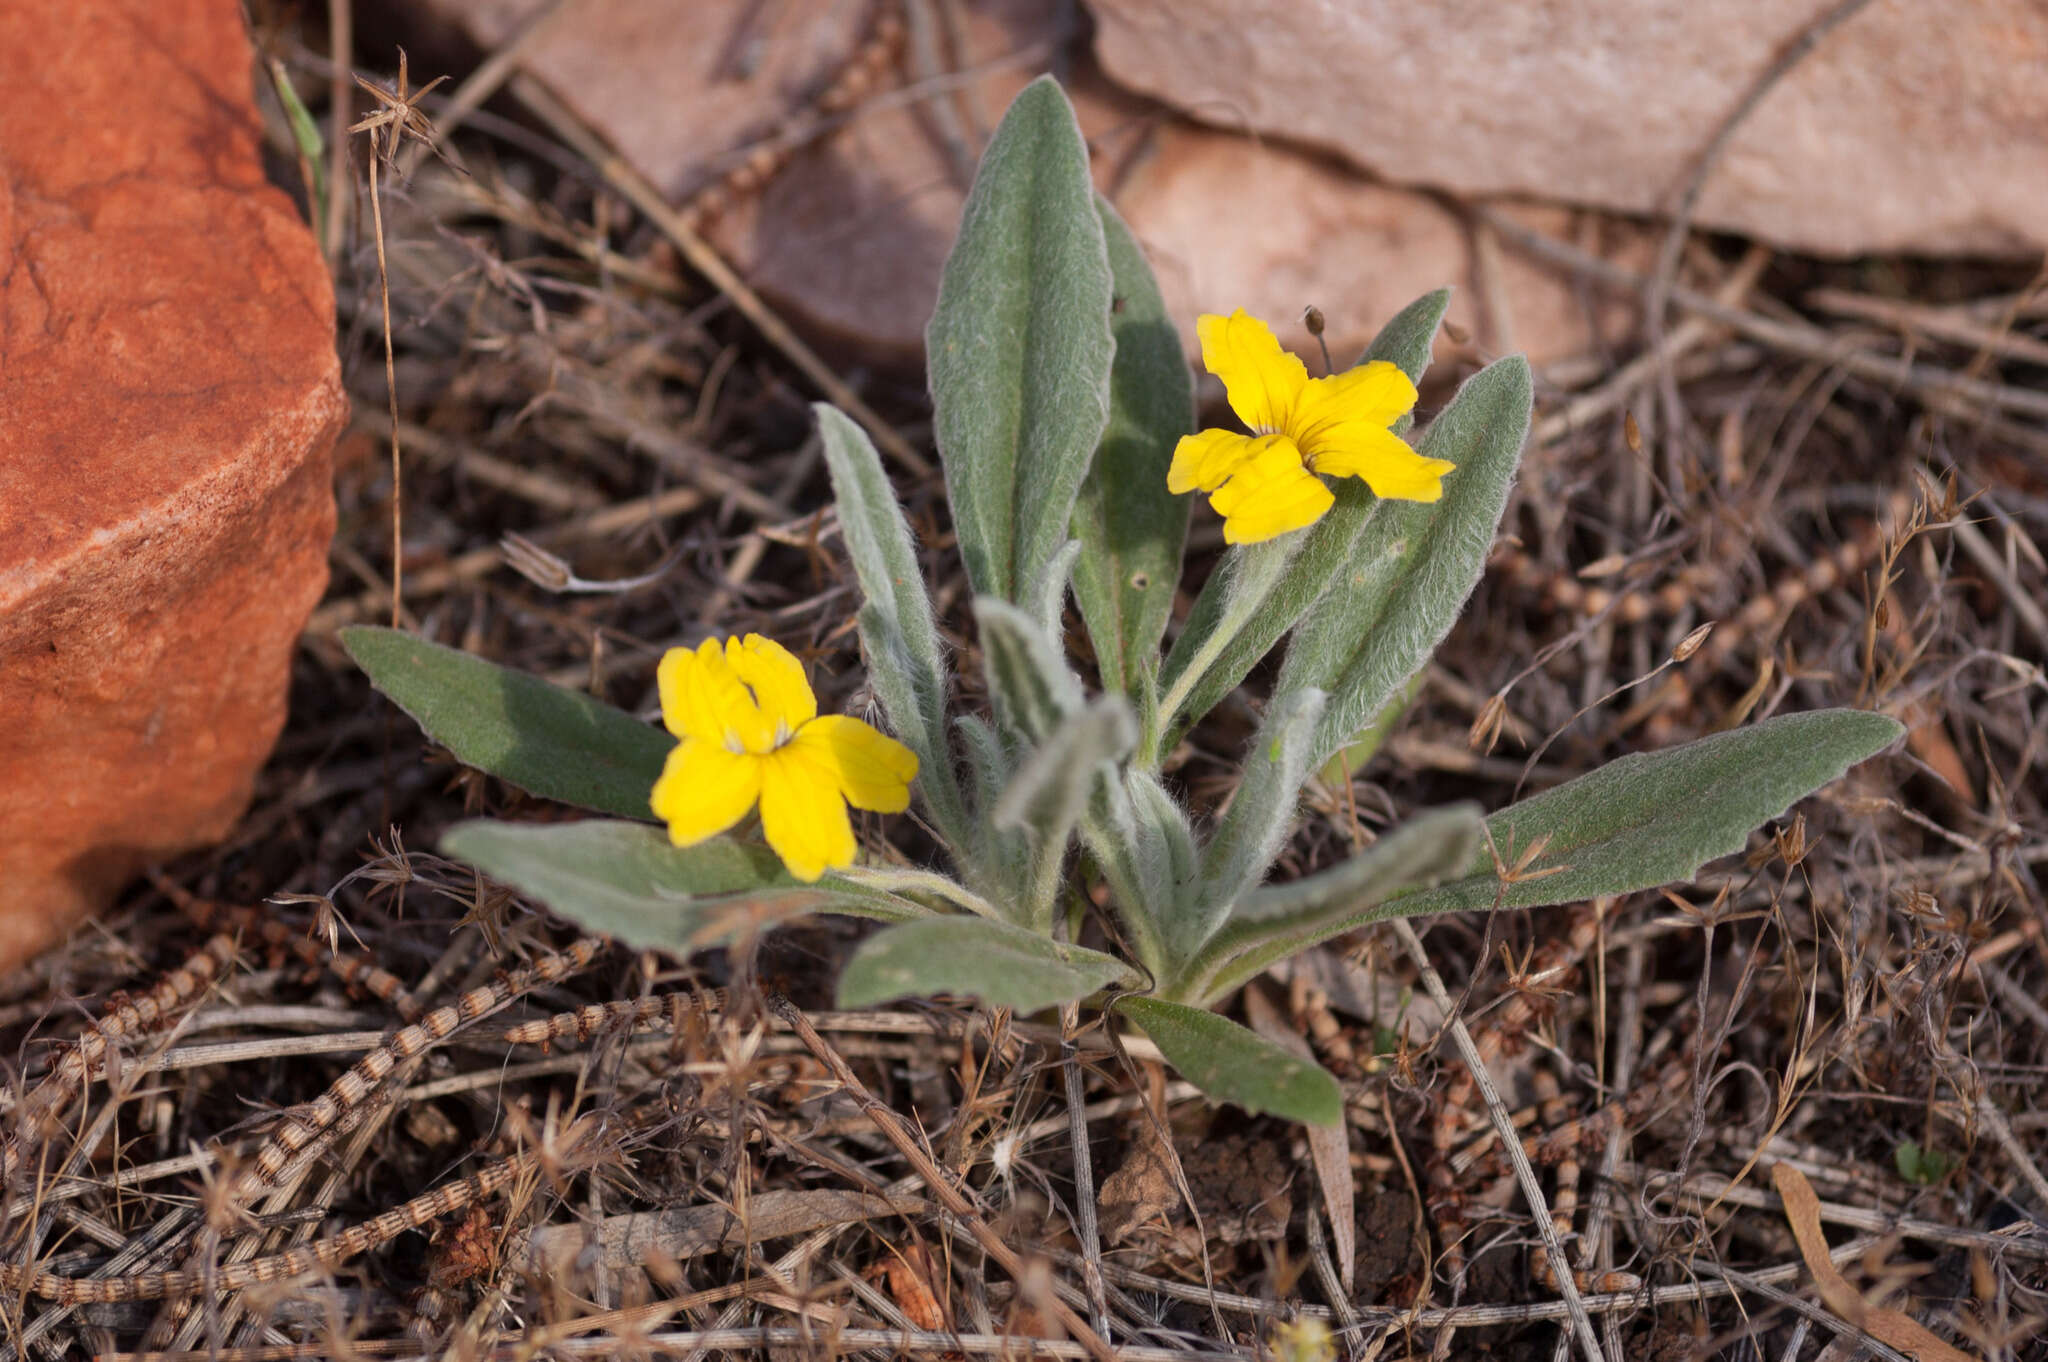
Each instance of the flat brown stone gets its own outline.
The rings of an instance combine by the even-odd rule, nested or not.
[[[1835,0],[1473,0],[1435,6],[1388,0],[1303,5],[1299,0],[1086,0],[1097,22],[1096,53],[1110,77],[1219,127],[1308,143],[1397,184],[1428,185],[1472,195],[1525,195],[1629,213],[1669,213],[1722,124],[1741,107],[1769,68],[1835,7]],[[2048,241],[2048,9],[2035,0],[1962,0],[1930,6],[1893,0],[1864,7],[1825,35],[1748,110],[1705,183],[1695,221],[1795,250],[1838,255],[1905,252],[2037,255]]]
[[[334,511],[327,461],[346,409],[333,340],[333,303],[325,266],[288,197],[264,181],[249,81],[251,54],[236,0],[82,0],[66,5],[0,6],[0,969],[49,945],[147,864],[223,836],[239,816],[284,718],[288,664],[297,632],[324,585]]]
[[[1395,311],[1431,288],[1457,286],[1450,318],[1490,353],[1520,348],[1539,363],[1592,349],[1591,319],[1566,282],[1508,252],[1482,289],[1469,228],[1428,194],[1376,183],[1330,157],[1196,125],[1122,91],[1083,63],[1061,72],[1095,152],[1096,177],[1148,250],[1192,356],[1196,314],[1246,307],[1302,346],[1298,320],[1309,303],[1326,311],[1333,351],[1355,350]],[[776,309],[839,354],[899,369],[915,368],[976,153],[1015,92],[1075,44],[1056,25],[1061,8],[1036,0],[976,0],[955,10],[961,19],[946,68],[961,75],[905,100],[903,68],[915,67],[915,39],[889,80],[892,96],[857,108],[843,127],[807,145],[765,187],[709,221],[704,231]],[[876,7],[837,0],[694,0],[691,24],[653,22],[635,0],[580,0],[525,40],[521,63],[664,190],[683,201],[756,146],[811,118],[810,103],[867,40]],[[488,49],[516,38],[535,0],[430,0],[429,8]],[[1642,229],[1606,225],[1598,243],[1640,265],[1649,259]],[[1566,212],[1537,209],[1544,231],[1564,231]]]

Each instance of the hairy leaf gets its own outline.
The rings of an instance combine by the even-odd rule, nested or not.
[[[1342,1092],[1335,1078],[1313,1062],[1299,1058],[1253,1032],[1210,1011],[1149,997],[1118,998],[1115,1009],[1142,1027],[1175,1069],[1212,1099],[1235,1104],[1255,1114],[1270,1113],[1309,1124],[1334,1126],[1343,1120]]]
[[[370,625],[341,630],[341,643],[374,684],[460,761],[539,796],[613,815],[652,821],[649,796],[675,739],[666,732],[580,692],[564,689],[531,675],[398,631]]]
[[[1495,363],[1468,381],[1422,436],[1418,452],[1458,465],[1443,481],[1444,495],[1437,503],[1389,502],[1379,504],[1346,563],[1293,638],[1275,690],[1276,697],[1298,688],[1324,688],[1330,695],[1313,747],[1312,764],[1319,766],[1364,728],[1430,656],[1451,628],[1482,571],[1502,514],[1528,429],[1533,384],[1526,361],[1517,355]]]
[[[845,543],[866,603],[858,616],[873,689],[895,732],[919,757],[918,789],[948,842],[959,842],[966,821],[946,738],[947,671],[939,635],[909,529],[881,461],[862,428],[835,408],[821,403],[814,406]]]
[[[1376,918],[1376,909],[1395,896],[1464,874],[1484,847],[1485,825],[1476,805],[1457,805],[1423,813],[1386,835],[1362,853],[1321,872],[1296,881],[1254,889],[1233,904],[1229,919],[1177,983],[1175,993],[1205,1004],[1224,996],[1275,962]]]
[[[1067,667],[1057,642],[1035,621],[1019,609],[994,598],[980,598],[974,604],[988,685],[998,718],[1007,729],[1030,744],[1044,741],[1062,720],[1079,709],[1083,701],[1080,686]]]
[[[1270,708],[1244,756],[1242,781],[1201,860],[1198,897],[1169,924],[1169,940],[1178,961],[1191,958],[1224,921],[1236,900],[1261,883],[1292,827],[1302,784],[1308,770],[1309,745],[1325,701],[1317,691],[1296,691]]]
[[[674,848],[660,829],[606,819],[557,824],[520,824],[477,819],[457,825],[443,836],[440,848],[529,895],[588,930],[611,936],[633,947],[666,950],[680,955],[729,942],[793,916],[829,912],[901,922],[925,916],[929,911],[913,901],[829,874],[811,885],[793,879],[769,847],[717,838],[686,848]]]
[[[1743,850],[1750,832],[1896,740],[1904,731],[1890,716],[1835,708],[1782,716],[1661,752],[1630,754],[1583,776],[1499,811],[1487,820],[1495,851],[1481,855],[1460,880],[1395,898],[1376,911],[1378,916],[1404,916],[1477,909],[1534,907],[1642,890],[1691,879],[1706,861]],[[1514,872],[1509,883],[1498,878],[1491,861],[1494,852]],[[1535,857],[1516,868],[1529,849],[1541,846]]]
[[[1069,583],[1084,546],[1078,538],[1066,540],[1043,568],[1038,578],[1027,584],[1023,599],[1026,610],[1051,635],[1057,638],[1063,634],[1062,620]]]
[[[1382,360],[1395,364],[1414,381],[1419,382],[1431,361],[1434,341],[1451,299],[1450,288],[1440,288],[1418,298],[1388,321],[1360,357],[1359,364]]]
[[[1165,938],[1168,925],[1194,898],[1196,855],[1192,831],[1181,808],[1150,773],[1127,767],[1123,772],[1111,772],[1097,782],[1082,828],[1085,845],[1111,891],[1112,902],[1127,927],[1133,956],[1157,978],[1170,968]]]
[[[890,928],[863,941],[843,969],[837,984],[837,1004],[844,1009],[869,1007],[898,997],[943,994],[977,998],[986,1004],[1028,1013],[1086,996],[1127,977],[1127,966],[1110,955],[1063,943],[1011,924],[970,917],[935,917]]]
[[[1113,344],[1109,326],[1113,287],[1102,227],[1089,174],[1087,149],[1067,99],[1053,80],[1041,77],[1017,95],[983,155],[941,283],[927,341],[936,433],[963,558],[974,593],[1022,605],[1068,536],[1074,504],[1106,423]]]
[[[1117,300],[1110,318],[1116,353],[1111,373],[1109,421],[1075,509],[1073,530],[1085,547],[1074,569],[1074,594],[1095,650],[1104,689],[1131,694],[1154,668],[1178,579],[1189,516],[1190,501],[1167,491],[1166,479],[1177,441],[1193,429],[1193,386],[1180,336],[1138,243],[1107,201],[1097,198]]]
[[[1029,866],[1021,886],[1024,914],[1020,920],[1038,932],[1049,934],[1055,917],[1066,850],[1078,821],[1085,814],[1096,780],[1114,775],[1114,767],[1127,755],[1136,738],[1136,722],[1127,702],[1117,695],[1102,696],[1061,723],[1023,762],[993,811],[993,823],[998,831],[1014,829],[1026,833],[1030,849]]]

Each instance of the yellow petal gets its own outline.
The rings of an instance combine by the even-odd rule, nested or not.
[[[675,846],[689,846],[724,831],[740,820],[754,804],[761,788],[762,758],[730,752],[720,743],[686,737],[668,756],[649,800],[654,815],[668,824],[671,841]]]
[[[736,748],[742,744],[741,728],[750,733],[760,728],[759,714],[748,693],[726,663],[719,641],[707,638],[696,650],[669,649],[658,667],[657,679],[665,726],[678,738],[693,737],[706,742]]]
[[[1261,542],[1315,522],[1331,507],[1335,498],[1326,485],[1303,467],[1298,449],[1284,436],[1270,436],[1257,442],[1263,448],[1211,497],[1212,507],[1223,516],[1225,543],[1244,544]]]
[[[816,699],[800,661],[780,644],[754,633],[742,639],[727,639],[725,655],[740,680],[750,689],[762,718],[776,731],[776,742],[786,741],[797,729],[817,715]]]
[[[1285,429],[1296,400],[1309,378],[1301,359],[1282,350],[1268,325],[1239,309],[1229,316],[1203,315],[1198,318],[1198,335],[1201,341],[1205,368],[1223,381],[1231,407],[1246,425],[1263,434]]]
[[[1370,431],[1382,431],[1413,408],[1418,394],[1413,383],[1395,364],[1376,360],[1343,373],[1308,381],[1295,404],[1287,432],[1318,466],[1325,448],[1336,448]]]
[[[670,733],[680,739],[690,737],[687,719],[687,697],[691,684],[691,677],[697,662],[694,652],[684,648],[671,648],[664,653],[657,668],[657,687],[661,705],[663,722]]]
[[[818,765],[831,770],[838,789],[852,807],[883,813],[901,813],[908,807],[910,783],[918,772],[918,758],[908,747],[859,719],[846,716],[823,716],[802,727],[789,747],[800,750]]]
[[[692,717],[687,722],[715,724],[726,747],[758,755],[772,751],[780,740],[775,722],[764,710],[732,661],[740,640],[726,639],[723,645],[709,638],[697,649],[698,666],[691,704]]]
[[[1194,490],[1213,491],[1256,453],[1256,438],[1219,429],[1209,429],[1181,438],[1176,447],[1168,475],[1168,487],[1171,494],[1180,495]]]
[[[792,875],[807,882],[816,880],[828,869],[850,866],[857,851],[845,800],[840,791],[834,770],[808,747],[792,743],[763,760],[760,802],[764,835]]]
[[[1441,478],[1456,467],[1448,461],[1421,456],[1390,430],[1361,429],[1316,456],[1314,466],[1317,472],[1331,476],[1355,476],[1363,478],[1377,496],[1387,499],[1433,502],[1441,497]]]
[[[1211,495],[1211,505],[1218,513],[1227,516],[1270,487],[1279,484],[1290,484],[1305,472],[1299,450],[1285,435],[1270,435],[1253,440],[1249,457],[1242,461],[1229,480]]]

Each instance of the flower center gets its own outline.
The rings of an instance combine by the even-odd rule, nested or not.
[[[771,732],[768,716],[764,713],[759,693],[753,685],[742,679],[741,684],[754,710],[756,722],[738,726],[728,723],[723,733],[723,744],[728,751],[737,755],[765,756],[787,744],[794,735],[786,717],[779,715],[773,720]]]

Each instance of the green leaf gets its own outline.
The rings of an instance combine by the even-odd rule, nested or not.
[[[1465,877],[1430,890],[1400,896],[1384,905],[1384,916],[1543,906],[1648,889],[1691,879],[1705,862],[1743,850],[1750,831],[1785,812],[1793,803],[1891,744],[1905,731],[1894,719],[1875,713],[1835,709],[1781,716],[1662,752],[1633,754],[1493,814],[1487,826],[1502,862],[1513,868],[1529,847],[1542,843],[1541,852],[1507,883],[1495,876],[1490,854],[1477,857]]]
[[[866,602],[858,617],[873,689],[894,731],[919,758],[918,789],[946,841],[957,845],[964,834],[964,810],[946,738],[947,673],[938,631],[909,529],[881,461],[862,428],[835,408],[822,402],[814,406],[846,547]]]
[[[973,592],[1022,605],[1032,600],[1048,565],[1068,537],[1075,501],[1107,421],[1113,342],[1109,328],[1113,283],[1089,173],[1087,149],[1071,107],[1055,81],[1043,76],[1015,98],[982,157],[943,276],[926,342],[937,436],[959,541]]]
[[[1056,638],[1063,637],[1063,614],[1068,585],[1084,546],[1079,539],[1066,540],[1043,570],[1025,603],[1028,611],[1047,633]]]
[[[1343,1120],[1343,1095],[1335,1078],[1312,1062],[1296,1056],[1251,1031],[1212,1012],[1150,997],[1118,998],[1115,1008],[1140,1026],[1182,1076],[1213,1099],[1237,1105],[1253,1113],[1268,1113],[1314,1125],[1337,1125]]]
[[[1368,766],[1385,742],[1395,731],[1426,683],[1427,670],[1418,671],[1392,695],[1361,729],[1352,735],[1318,770],[1318,778],[1332,790],[1342,791],[1355,775]]]
[[[582,693],[558,687],[531,675],[391,629],[359,625],[341,630],[342,644],[372,683],[459,760],[538,796],[613,815],[652,821],[649,797],[675,739],[666,732]]]
[[[1198,897],[1168,923],[1168,940],[1177,961],[1189,960],[1216,931],[1236,901],[1263,880],[1292,827],[1302,784],[1306,775],[1309,744],[1325,702],[1319,691],[1297,691],[1271,706],[1244,756],[1242,780],[1202,857]]]
[[[1087,808],[1093,788],[1104,767],[1120,763],[1136,740],[1136,722],[1128,703],[1119,696],[1102,696],[1063,722],[1026,758],[994,807],[992,821],[998,831],[1013,829],[1025,833],[1029,844],[1029,866],[1020,886],[1023,912],[1018,920],[1044,935],[1051,932],[1062,882],[1060,873],[1072,833]]]
[[[268,63],[274,86],[300,157],[309,201],[309,223],[316,239],[324,245],[327,226],[327,180],[324,139],[317,122],[301,100],[282,62],[272,57]]]
[[[1006,785],[1016,763],[995,728],[979,715],[958,716],[954,722],[966,756],[977,806],[983,809],[992,808]]]
[[[1063,943],[1010,924],[969,917],[935,917],[886,929],[863,942],[844,967],[836,989],[840,1008],[866,1008],[898,997],[943,994],[977,998],[986,1004],[1028,1013],[1086,996],[1125,978],[1129,971],[1122,961],[1103,953]]]
[[[1190,500],[1167,491],[1166,478],[1177,441],[1193,429],[1193,383],[1179,334],[1141,249],[1107,200],[1097,199],[1115,291],[1111,322],[1115,345],[1108,424],[1076,506],[1072,530],[1085,547],[1074,569],[1074,594],[1095,650],[1104,689],[1131,694],[1157,663],[1157,651],[1169,617],[1189,520]]]
[[[1111,891],[1112,902],[1129,931],[1131,952],[1156,978],[1168,968],[1165,931],[1182,907],[1193,901],[1197,856],[1186,814],[1150,773],[1129,768],[1098,781],[1081,826],[1085,845]]]
[[[1331,694],[1313,746],[1312,764],[1319,766],[1361,731],[1428,659],[1454,624],[1482,571],[1505,507],[1529,424],[1533,384],[1526,361],[1513,355],[1470,378],[1417,444],[1419,453],[1458,465],[1443,481],[1444,495],[1438,503],[1382,502],[1377,505],[1340,574],[1336,575],[1291,642],[1275,691],[1276,697],[1298,688],[1321,688]]]
[[[1142,758],[1154,769],[1185,733],[1231,691],[1314,602],[1328,580],[1328,571],[1313,576],[1288,571],[1297,557],[1328,561],[1332,572],[1356,527],[1358,512],[1371,501],[1371,494],[1361,485],[1336,488],[1337,504],[1317,524],[1304,532],[1228,549],[1200,591],[1160,670],[1157,722]],[[1348,493],[1363,492],[1364,502]]]
[[[1927,1186],[1938,1184],[1957,1166],[1957,1161],[1953,1156],[1935,1149],[1922,1147],[1917,1141],[1907,1140],[1896,1147],[1894,1158],[1895,1166],[1901,1178],[1916,1185]]]
[[[458,824],[442,837],[441,850],[530,895],[585,929],[614,937],[631,947],[667,950],[680,955],[729,942],[793,916],[826,912],[898,921],[920,918],[930,911],[911,900],[830,874],[811,885],[793,879],[768,847],[718,838],[686,848],[674,848],[660,829],[604,819],[562,824],[523,824],[478,820]]]
[[[1278,641],[1329,594],[1383,505],[1360,479],[1336,479],[1334,507],[1308,531],[1230,550],[1201,592],[1161,671],[1159,718],[1142,758],[1154,767],[1186,731],[1241,682]],[[1388,323],[1359,361],[1387,360],[1418,382],[1428,365],[1431,344],[1450,297],[1448,289],[1423,296]],[[1404,417],[1393,429],[1404,432],[1412,418]]]
[[[1387,322],[1359,359],[1359,364],[1382,360],[1396,364],[1413,381],[1419,383],[1431,361],[1435,336],[1441,325],[1452,296],[1450,288],[1440,288],[1420,297]]]
[[[1044,741],[1065,718],[1080,709],[1083,700],[1080,685],[1067,668],[1058,645],[1037,622],[1015,607],[993,598],[980,598],[974,604],[988,685],[998,718],[1005,728],[1031,745]]]
[[[1387,915],[1378,910],[1390,898],[1465,873],[1484,846],[1485,825],[1475,805],[1456,805],[1422,814],[1384,836],[1361,854],[1304,879],[1252,890],[1233,904],[1228,921],[1169,991],[1203,1004],[1219,999],[1281,959]]]

